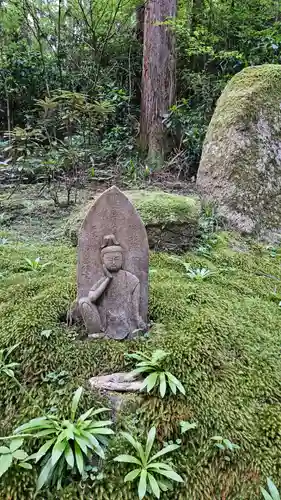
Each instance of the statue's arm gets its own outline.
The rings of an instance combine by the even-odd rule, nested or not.
[[[132,302],[134,317],[136,320],[139,329],[145,330],[147,326],[143,320],[140,315],[140,283],[138,282],[134,289],[132,296]]]
[[[103,276],[97,283],[96,282],[90,290],[88,296],[89,300],[93,303],[95,303],[101,296],[106,289],[108,285],[111,280],[111,278],[107,276]]]

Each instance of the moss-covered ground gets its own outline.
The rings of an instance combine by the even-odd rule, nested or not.
[[[46,410],[56,407],[61,414],[66,414],[74,389],[83,384],[86,390],[80,407],[100,406],[101,396],[88,390],[87,381],[90,376],[111,371],[128,370],[133,366],[124,360],[124,353],[138,349],[147,353],[161,347],[170,353],[167,364],[169,370],[181,380],[186,390],[186,396],[170,396],[162,400],[156,395],[143,396],[137,407],[124,407],[115,424],[116,436],[113,440],[103,470],[103,478],[69,485],[60,492],[43,492],[38,499],[133,500],[137,498],[135,489],[123,481],[125,468],[115,465],[111,458],[126,449],[118,434],[122,428],[136,433],[142,438],[153,423],[157,425],[159,443],[180,438],[179,420],[197,421],[197,428],[185,435],[179,451],[174,453],[173,460],[185,483],[174,487],[174,491],[164,495],[163,499],[194,500],[252,500],[260,498],[259,487],[269,475],[279,484],[281,461],[281,310],[278,304],[278,295],[281,290],[281,257],[258,245],[237,239],[232,235],[222,235],[207,259],[191,252],[182,257],[185,261],[214,270],[216,274],[203,281],[192,281],[186,277],[184,267],[165,254],[151,254],[151,265],[149,309],[150,318],[155,324],[148,339],[125,342],[80,340],[76,330],[67,328],[65,322],[66,311],[75,294],[75,249],[64,245],[14,242],[12,234],[8,243],[0,245],[0,348],[19,343],[12,359],[21,363],[16,375],[31,396]],[[41,413],[8,377],[0,377],[0,434],[6,436],[17,424]],[[36,469],[31,473],[13,468],[0,480],[0,500],[34,499]],[[230,455],[230,461],[225,460],[224,453],[215,448],[210,438],[218,434],[239,445],[241,449]],[[26,271],[25,256],[33,259],[39,256],[50,265],[42,272]],[[58,372],[67,371],[64,385],[43,380],[49,372]],[[48,339],[41,333],[45,330],[52,330]]]

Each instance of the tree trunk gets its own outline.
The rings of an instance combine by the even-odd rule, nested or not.
[[[165,133],[163,123],[163,117],[168,111],[175,99],[175,69],[176,64],[175,53],[175,34],[170,26],[161,23],[176,16],[176,0],[147,0],[145,7],[143,59],[142,84],[141,114],[140,127],[140,142],[142,149],[148,151],[148,158],[154,162],[163,163],[165,151]]]

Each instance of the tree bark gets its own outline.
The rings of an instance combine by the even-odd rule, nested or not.
[[[175,48],[175,34],[170,25],[160,24],[167,20],[175,18],[176,12],[176,0],[147,0],[145,6],[144,29],[143,56],[142,89],[140,131],[140,143],[142,148],[148,152],[148,158],[158,163],[162,163],[164,159],[165,149],[165,132],[163,124],[163,117],[168,111],[175,99],[175,71],[176,67]]]

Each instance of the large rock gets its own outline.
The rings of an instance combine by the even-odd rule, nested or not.
[[[218,101],[214,114],[210,123],[204,144],[197,180],[197,185],[205,199],[213,201],[218,205],[219,211],[228,221],[230,225],[243,232],[249,233],[272,234],[281,228],[281,71],[281,65],[264,65],[244,69],[230,80]]]
[[[145,224],[150,248],[156,250],[165,250],[170,251],[185,250],[191,247],[195,240],[198,233],[198,221],[200,213],[200,203],[198,197],[192,196],[185,196],[157,191],[134,190],[124,192],[135,206]],[[92,203],[92,201],[71,214],[65,228],[65,233],[71,240],[76,247],[78,239],[78,232],[82,222]]]

